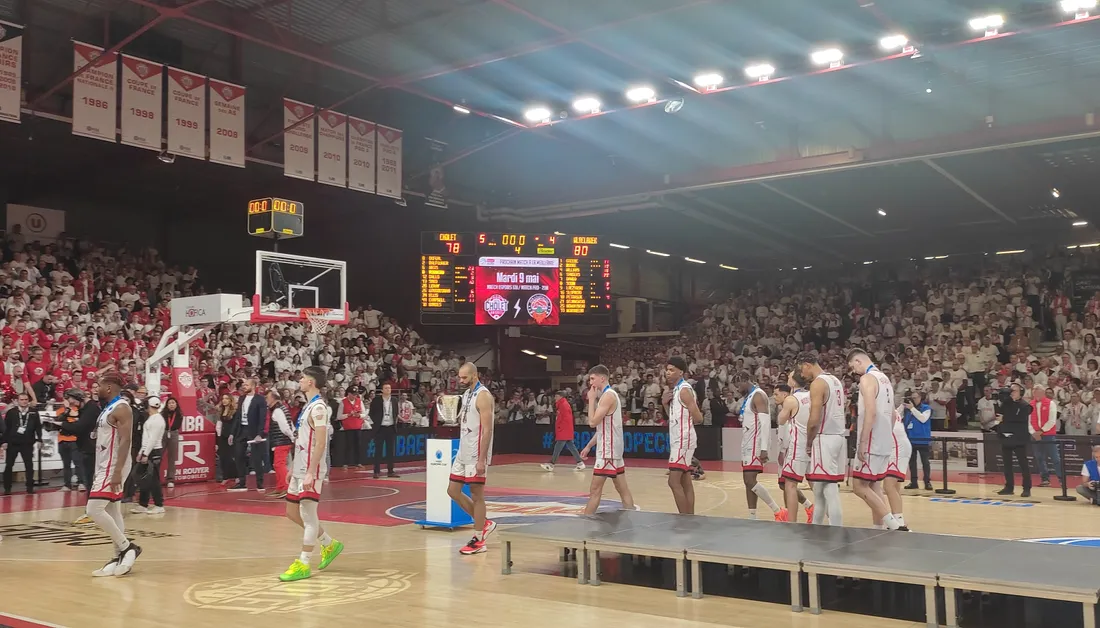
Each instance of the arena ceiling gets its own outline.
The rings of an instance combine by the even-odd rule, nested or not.
[[[161,60],[250,86],[249,155],[277,162],[281,157],[279,96],[296,98],[403,127],[409,137],[431,137],[448,142],[448,184],[453,196],[488,208],[481,216],[534,230],[594,231],[635,246],[747,267],[766,266],[773,257],[802,266],[824,258],[842,261],[956,254],[1091,238],[1071,222],[1089,219],[1098,198],[1092,160],[1098,145],[1084,124],[1049,124],[1100,107],[1100,23],[1095,18],[1068,23],[1055,0],[817,0],[601,0],[190,0],[0,0],[0,17],[28,24],[28,100],[38,110],[65,114],[65,89],[56,89],[71,71],[71,57],[56,50],[63,37],[142,47],[145,55],[180,47]],[[810,65],[809,52],[826,45],[845,49],[845,67],[824,72]],[[968,20],[993,11],[1006,16],[999,36],[984,40],[969,29]],[[741,89],[746,64],[767,60],[780,80]],[[877,47],[880,37],[904,32],[922,53],[888,56]],[[700,70],[718,71],[735,90],[703,95],[691,82]],[[657,91],[655,106],[625,103],[626,87],[648,83]],[[602,115],[578,116],[569,105],[578,95],[595,95],[604,103]],[[426,173],[429,152],[410,147],[405,171],[412,180]],[[529,126],[522,114],[534,103],[552,110],[552,123]],[[679,113],[664,113],[667,101],[684,101]]]

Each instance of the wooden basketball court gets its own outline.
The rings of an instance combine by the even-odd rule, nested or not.
[[[557,548],[518,548],[514,575],[501,576],[498,543],[491,538],[488,553],[465,558],[456,552],[469,538],[469,531],[422,530],[411,522],[423,514],[424,470],[413,467],[396,480],[372,480],[367,473],[335,470],[320,509],[326,528],[348,548],[326,572],[315,571],[311,580],[283,585],[277,577],[297,555],[301,530],[282,517],[285,502],[268,499],[256,492],[228,493],[213,484],[181,486],[169,492],[165,515],[132,515],[124,504],[128,534],[145,549],[132,574],[121,578],[93,578],[90,574],[111,556],[111,543],[96,527],[70,524],[83,512],[83,497],[57,492],[0,498],[0,567],[7,576],[0,604],[0,625],[85,627],[108,626],[271,626],[273,622],[306,628],[372,625],[417,627],[468,622],[488,627],[599,626],[603,628],[657,626],[780,626],[824,628],[887,628],[924,625],[829,611],[819,616],[793,613],[784,605],[710,596],[700,600],[679,599],[670,591],[611,583],[600,587],[578,586],[557,560]],[[905,519],[913,530],[994,538],[1025,539],[1097,535],[1100,530],[1100,507],[1052,501],[1053,489],[1035,489],[1031,502],[988,500],[1000,484],[960,483],[956,501],[938,500],[928,493],[906,499]],[[553,474],[543,471],[531,456],[503,456],[490,471],[490,516],[508,525],[579,513],[591,476],[562,464]],[[710,464],[729,469],[712,471],[696,486],[697,514],[745,518],[744,487],[735,465]],[[632,461],[628,477],[637,502],[646,510],[674,511],[663,468],[649,461]],[[846,525],[869,525],[869,512],[853,494],[844,492]],[[778,497],[774,474],[764,481]],[[617,499],[609,483],[605,499]]]

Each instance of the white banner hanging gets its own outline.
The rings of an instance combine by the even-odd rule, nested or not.
[[[315,180],[315,139],[316,119],[313,114],[315,106],[284,98],[284,129],[297,125],[284,133],[284,175],[289,177],[310,180]],[[297,123],[308,118],[304,123]]]
[[[168,81],[168,114],[167,151],[173,154],[198,159],[206,159],[206,77],[170,67],[167,69]]]
[[[123,54],[122,59],[122,75],[121,140],[123,144],[159,151],[162,149],[162,113],[163,65]]]
[[[319,114],[317,148],[318,154],[317,169],[318,173],[317,178],[318,182],[339,187],[347,187],[347,115],[335,112],[326,111]]]
[[[0,121],[19,123],[21,115],[21,95],[22,39],[24,27],[0,20]]]
[[[378,166],[377,171],[377,194],[394,198],[402,198],[402,176],[403,148],[402,131],[381,125],[377,125]]]
[[[209,139],[210,161],[217,163],[238,167],[245,167],[245,102],[246,88],[238,85],[210,79],[209,116]]]
[[[73,83],[73,105],[72,132],[76,135],[115,142],[117,126],[117,53],[105,54],[102,48],[74,41],[74,72],[90,64],[90,68],[76,77]]]
[[[363,192],[376,193],[376,127],[375,123],[349,116],[348,125],[349,149],[348,176],[350,189]]]

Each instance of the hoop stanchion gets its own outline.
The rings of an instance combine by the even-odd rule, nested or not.
[[[1054,496],[1053,500],[1060,501],[1077,501],[1076,496],[1068,495],[1065,468],[1065,441],[1057,440],[1054,444],[1058,447],[1059,455],[1059,466],[1061,471],[1059,475],[1062,494]]]
[[[956,491],[948,488],[948,443],[947,439],[941,439],[942,447],[942,481],[943,487],[939,489],[935,489],[935,494],[948,495],[952,495],[956,493]]]

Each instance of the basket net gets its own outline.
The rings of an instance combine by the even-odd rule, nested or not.
[[[319,334],[325,334],[329,327],[329,321],[325,316],[328,310],[321,308],[302,308],[301,312],[303,317],[310,325],[311,332]]]

